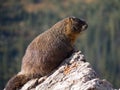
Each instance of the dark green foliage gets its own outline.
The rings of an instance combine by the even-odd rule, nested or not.
[[[120,83],[120,1],[118,0],[98,0],[68,0],[70,1],[62,0],[59,1],[55,0],[6,0],[2,0],[0,4],[0,90],[2,89],[8,80],[9,79],[20,70],[21,61],[26,49],[26,48],[31,41],[38,35],[49,28],[57,22],[63,18],[67,17],[68,16],[75,16],[80,18],[84,18],[88,23],[89,27],[88,30],[83,33],[80,38],[77,42],[77,45],[78,49],[82,51],[85,55],[87,59],[94,67],[101,77],[101,78],[105,78],[112,83],[114,87],[119,87]],[[34,7],[30,7],[31,3]],[[36,8],[33,8],[38,5],[40,5]],[[30,8],[31,11],[27,10]],[[91,1],[92,2],[87,2],[87,1]],[[28,7],[27,9],[25,8]]]

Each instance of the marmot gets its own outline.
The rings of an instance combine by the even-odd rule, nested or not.
[[[39,78],[43,76],[47,75],[57,67],[59,66],[62,61],[70,55],[71,55],[74,50],[74,43],[79,34],[86,29],[88,25],[87,24],[86,22],[77,18],[73,17],[69,17],[62,20],[57,23],[52,27],[48,30],[41,34],[32,41],[27,48],[26,52],[22,60],[22,62],[21,71],[16,75],[9,80],[6,86],[5,90],[14,90],[18,89],[23,85],[29,80],[33,78]]]

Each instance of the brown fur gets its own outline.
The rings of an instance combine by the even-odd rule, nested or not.
[[[6,90],[14,90],[19,88],[29,80],[33,78],[35,78],[47,75],[52,71],[66,58],[70,55],[71,55],[74,49],[74,43],[77,37],[80,33],[82,31],[86,29],[87,28],[87,24],[83,21],[77,18],[73,17],[68,17],[57,23],[51,28],[45,32],[41,34],[31,42],[27,49],[22,61],[22,65],[21,70],[18,75],[15,76],[11,79],[10,79],[6,87]]]

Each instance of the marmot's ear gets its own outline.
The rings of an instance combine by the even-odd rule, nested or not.
[[[72,24],[72,20],[71,17],[67,17],[69,18],[66,18],[65,23],[71,25]]]
[[[69,17],[65,19],[65,30],[66,34],[69,34],[71,31],[72,21],[71,17]]]

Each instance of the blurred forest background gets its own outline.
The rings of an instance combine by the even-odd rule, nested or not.
[[[21,61],[26,49],[26,48],[31,41],[38,35],[49,28],[57,22],[62,19],[69,16],[74,16],[85,19],[88,23],[89,26],[87,30],[81,35],[79,39],[76,43],[79,50],[81,50],[87,59],[87,61],[89,61],[100,76],[101,78],[105,78],[113,84],[113,86],[117,88],[120,87],[120,0],[67,0],[1,0],[0,3],[0,90],[2,90],[8,80],[9,79],[19,71],[20,71]]]

